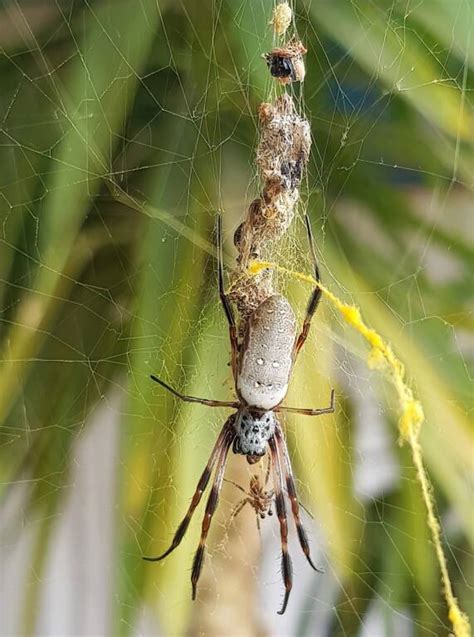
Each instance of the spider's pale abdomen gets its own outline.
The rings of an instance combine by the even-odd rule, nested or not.
[[[287,393],[296,333],[296,319],[290,304],[283,296],[273,295],[260,304],[249,319],[248,328],[243,341],[237,385],[238,390],[242,398],[249,406],[266,410],[270,410],[281,402]]]

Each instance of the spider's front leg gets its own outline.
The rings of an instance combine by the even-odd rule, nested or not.
[[[217,468],[210,494],[206,504],[205,512],[202,523],[201,535],[198,547],[194,557],[191,576],[192,588],[192,600],[196,599],[197,585],[201,572],[204,559],[205,544],[213,515],[217,507],[220,492],[224,477],[228,452],[235,436],[235,432],[228,433],[219,455],[217,462]]]
[[[166,557],[175,549],[179,546],[187,530],[193,514],[199,503],[210,479],[214,466],[218,463],[217,475],[218,477],[223,454],[225,450],[224,462],[229,448],[235,435],[232,417],[226,421],[222,429],[216,442],[208,462],[200,478],[187,512],[176,531],[170,546],[165,552],[156,557],[142,556],[145,561],[160,561]],[[216,477],[213,484],[216,485]]]
[[[287,491],[291,504],[292,512],[296,527],[299,541],[302,549],[311,567],[316,571],[324,574],[323,570],[315,566],[311,558],[309,544],[306,532],[302,524],[299,511],[299,504],[296,491],[296,487],[286,443],[282,431],[278,425],[275,430],[275,437],[279,456],[283,456],[282,460],[284,469]]]
[[[268,442],[270,448],[271,454],[275,495],[275,506],[280,525],[280,529],[282,558],[281,567],[285,588],[285,594],[282,606],[278,614],[283,615],[286,609],[292,587],[292,567],[291,560],[288,549],[288,524],[285,504],[283,492],[283,485],[282,474],[276,442],[273,436]]]
[[[238,342],[237,328],[231,302],[225,292],[224,277],[223,254],[222,219],[220,213],[217,217],[217,240],[218,248],[217,252],[218,264],[218,284],[219,294],[229,326],[229,334],[231,346],[231,364],[234,381],[235,383],[237,376]]]
[[[316,285],[308,303],[306,314],[301,332],[296,340],[295,344],[294,357],[296,357],[306,341],[310,328],[312,319],[317,309],[322,293],[322,291],[319,285],[320,279],[320,274],[314,246],[314,242],[312,232],[310,221],[308,215],[305,215],[305,220],[311,256],[313,262],[314,272],[314,277],[316,281]]]

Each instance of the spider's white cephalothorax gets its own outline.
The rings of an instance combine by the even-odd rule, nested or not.
[[[262,302],[250,317],[247,331],[245,336],[237,382],[237,388],[243,400],[250,406],[264,410],[270,410],[279,404],[284,398],[287,392],[292,365],[296,330],[296,321],[294,313],[288,301],[282,295],[273,295]]]
[[[263,456],[266,452],[268,440],[275,434],[276,417],[270,410],[262,414],[255,413],[247,409],[242,409],[237,415],[234,426],[236,433],[233,446],[234,453],[241,454],[253,457]]]

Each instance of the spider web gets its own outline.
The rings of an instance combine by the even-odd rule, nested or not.
[[[260,534],[250,505],[232,520],[230,515],[243,493],[226,481],[213,522],[196,604],[190,605],[189,572],[200,531],[202,503],[180,548],[161,564],[145,564],[140,557],[164,550],[186,509],[228,411],[181,404],[148,380],[151,372],[185,393],[226,400],[233,396],[226,322],[217,297],[214,233],[216,209],[223,210],[227,271],[235,265],[232,234],[261,187],[255,161],[258,136],[257,106],[277,94],[260,55],[272,48],[271,2],[177,3],[113,2],[10,4],[0,10],[0,44],[2,48],[0,291],[1,297],[0,440],[2,495],[0,506],[0,626],[2,634],[73,634],[362,635],[445,635],[450,627],[418,484],[408,451],[397,446],[396,399],[388,382],[366,367],[367,347],[323,299],[292,378],[287,405],[326,406],[332,386],[337,392],[337,415],[318,419],[287,417],[284,424],[315,561],[326,570],[316,575],[304,561],[289,517],[294,586],[285,616],[275,615],[281,604],[280,539],[276,516],[262,520]],[[452,581],[463,610],[472,606],[472,430],[469,425],[472,357],[471,202],[472,116],[470,65],[472,13],[468,2],[301,3],[296,6],[298,33],[308,49],[304,90],[291,91],[311,124],[314,146],[297,216],[287,236],[275,246],[272,259],[291,271],[312,273],[302,214],[310,213],[324,283],[340,296],[360,306],[366,318],[396,349],[427,412],[421,442],[437,502]],[[289,298],[301,325],[311,287],[278,273],[277,288]],[[251,476],[266,471],[230,454],[226,477],[248,490]]]

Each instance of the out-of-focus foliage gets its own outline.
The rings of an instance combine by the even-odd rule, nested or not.
[[[73,442],[85,430],[92,407],[120,392],[122,437],[115,544],[114,617],[118,631],[130,632],[143,603],[155,607],[165,634],[185,630],[188,595],[188,566],[198,532],[197,524],[171,562],[152,569],[139,558],[165,541],[184,510],[224,414],[203,415],[158,391],[147,378],[152,371],[189,393],[223,397],[229,385],[227,332],[216,299],[212,234],[216,207],[223,209],[229,237],[258,189],[254,160],[257,137],[257,107],[273,90],[261,54],[271,47],[270,2],[186,2],[113,0],[89,3],[17,3],[1,9],[0,188],[0,473],[4,503],[22,481],[25,485],[19,510],[6,522],[9,533],[25,520],[39,521],[32,547],[32,572],[22,614],[23,632],[34,633],[43,568],[74,463]],[[472,336],[472,247],[468,220],[473,163],[472,48],[472,6],[465,0],[355,2],[339,0],[297,4],[297,27],[308,49],[303,106],[311,121],[314,140],[306,193],[327,285],[360,306],[368,322],[388,339],[404,362],[427,414],[421,440],[443,520],[447,523],[448,558],[456,592],[464,608],[473,602],[468,581],[474,536],[469,478],[473,456],[467,339]],[[366,353],[363,345],[331,312],[323,310],[292,383],[291,403],[323,404],[333,383],[338,389],[338,415],[319,422],[291,421],[288,433],[298,474],[318,521],[338,584],[330,635],[358,635],[373,600],[381,600],[388,613],[410,613],[415,634],[446,634],[448,623],[418,487],[407,451],[397,449],[393,394],[374,374],[364,373],[377,392],[400,464],[401,479],[379,498],[360,499],[354,492],[354,468],[357,461],[356,425],[360,415],[353,391]],[[309,290],[294,287],[293,295],[303,303]],[[293,630],[305,635],[304,618]]]

